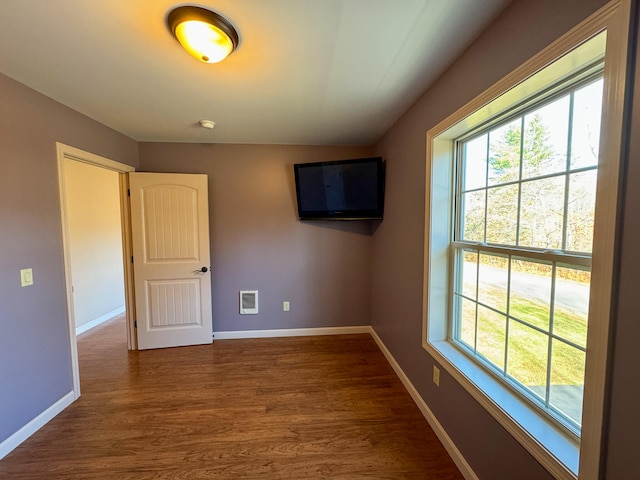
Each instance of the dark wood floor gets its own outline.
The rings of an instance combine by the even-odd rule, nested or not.
[[[213,345],[127,353],[124,321],[121,316],[78,337],[82,397],[0,462],[0,479],[188,479],[459,479],[463,478],[370,336],[357,335],[216,341]]]

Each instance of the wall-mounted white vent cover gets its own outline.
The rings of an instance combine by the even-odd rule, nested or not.
[[[258,290],[246,290],[244,291],[240,291],[240,314],[258,314]]]

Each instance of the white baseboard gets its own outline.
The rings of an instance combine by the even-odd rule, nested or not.
[[[350,326],[348,327],[305,328],[297,329],[284,329],[262,330],[232,331],[217,331],[213,333],[215,340],[239,339],[262,338],[282,337],[305,336],[335,335],[371,333],[371,326]]]
[[[75,395],[72,390],[55,403],[0,444],[0,460],[7,455],[67,407],[75,400]]]
[[[125,312],[125,305],[124,305],[95,319],[80,326],[76,328],[76,335],[79,335],[111,319],[116,316],[121,314]]]
[[[462,474],[466,480],[477,480],[479,479],[453,442],[417,390],[377,334],[372,327],[371,332],[372,336],[399,378],[418,407],[423,415],[430,425]]]

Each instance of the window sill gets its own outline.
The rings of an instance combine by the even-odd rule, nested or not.
[[[580,444],[572,437],[550,422],[539,412],[477,365],[448,341],[443,340],[425,343],[424,347],[445,369],[475,399],[530,453],[558,479],[576,480],[577,476]]]

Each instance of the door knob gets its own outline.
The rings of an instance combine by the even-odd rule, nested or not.
[[[195,270],[194,273],[205,273],[209,270],[208,269],[206,266],[202,266],[204,267],[201,267],[201,269]]]

